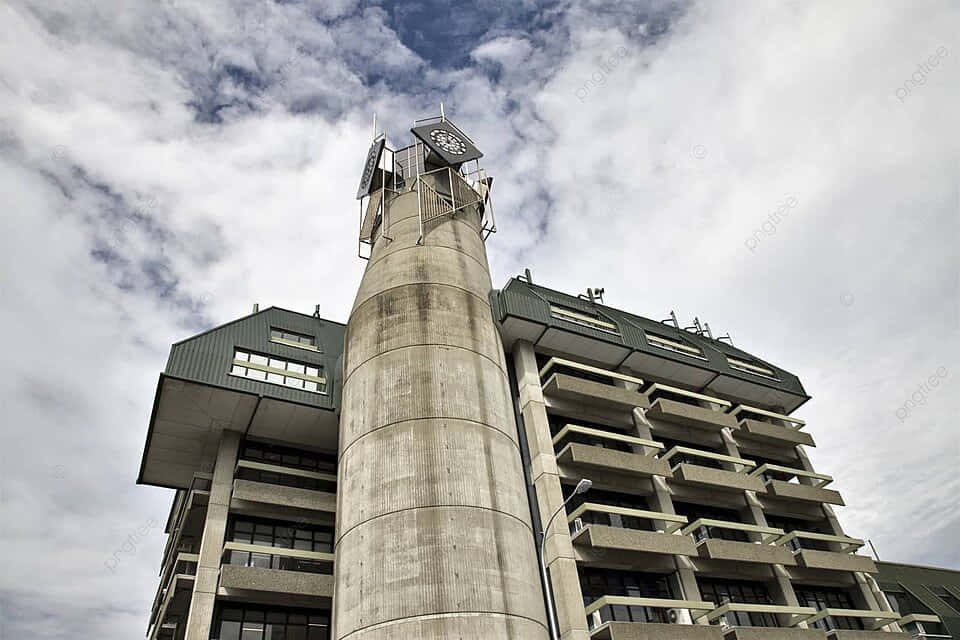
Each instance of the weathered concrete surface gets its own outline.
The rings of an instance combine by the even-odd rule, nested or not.
[[[550,376],[543,386],[543,391],[546,396],[565,399],[591,406],[606,409],[612,409],[629,412],[636,407],[647,408],[649,404],[646,397],[634,390],[630,390],[568,375],[558,373]]]
[[[846,630],[835,630],[827,637],[831,640],[903,640],[912,638],[911,634],[898,632],[870,631]]]
[[[333,512],[336,508],[336,496],[331,493],[239,479],[234,481],[233,499],[307,510]]]
[[[429,225],[422,245],[418,245],[417,193],[408,192],[391,201],[387,216],[391,240],[378,237],[359,289],[346,333],[340,440],[333,638],[488,639],[540,640],[547,637],[543,598],[503,350],[489,307],[490,278],[476,212],[467,211]]]
[[[814,441],[811,435],[803,431],[752,419],[745,419],[740,422],[740,431],[734,435],[737,439],[752,440],[774,444],[780,444],[815,446]]]
[[[873,558],[863,555],[806,549],[802,549],[796,556],[800,566],[815,569],[827,569],[831,570],[873,573],[879,572]]]
[[[717,626],[693,625],[659,624],[620,622],[611,622],[597,635],[591,637],[603,640],[723,640],[722,630]]]
[[[578,465],[606,469],[614,471],[641,474],[646,476],[655,475],[670,477],[672,473],[667,462],[654,457],[577,443],[572,443],[565,446],[558,454],[557,459],[558,464]]]
[[[796,561],[790,551],[784,547],[764,544],[716,539],[708,539],[701,543],[698,548],[700,556],[708,559],[769,564],[796,565]]]
[[[675,535],[663,533],[622,528],[603,525],[588,525],[574,536],[573,545],[592,547],[612,551],[640,552],[690,556],[697,556],[697,549],[692,537],[684,535]]]
[[[785,499],[834,504],[841,506],[845,504],[840,494],[833,490],[778,480],[771,480],[767,485],[767,492],[772,496]]]
[[[771,628],[767,627],[761,628],[737,627],[727,632],[723,640],[824,640],[826,636],[824,631],[813,629],[785,628]]]
[[[686,463],[681,463],[674,471],[673,479],[700,485],[707,485],[713,488],[724,490],[746,490],[764,492],[763,481],[756,477],[750,477],[745,473],[741,473]]]
[[[664,398],[658,398],[651,405],[647,413],[648,418],[663,420],[684,426],[718,431],[724,428],[735,430],[739,427],[734,418],[728,414],[702,407],[693,406],[688,404]]]
[[[220,587],[226,590],[244,590],[274,592],[278,593],[330,598],[333,594],[333,575],[322,574],[230,565],[221,566]]]

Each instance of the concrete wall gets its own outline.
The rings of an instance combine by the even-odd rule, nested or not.
[[[389,240],[379,231],[348,322],[344,358],[344,380],[341,416],[333,638],[439,638],[536,640],[547,637],[542,591],[503,349],[489,308],[490,277],[477,212],[468,210],[438,220],[424,230],[423,244],[419,244],[417,193],[410,190],[388,204]]]

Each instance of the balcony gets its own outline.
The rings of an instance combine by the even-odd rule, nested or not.
[[[831,608],[823,608],[804,620],[809,625],[825,625],[832,626],[830,618],[858,618],[866,631],[875,631],[900,619],[900,614],[894,612]],[[833,629],[827,632],[828,638],[840,640],[844,638],[871,638],[873,634],[865,634],[861,631]],[[885,633],[880,638],[896,638],[896,635],[890,636]]]
[[[289,596],[301,596],[311,598],[332,598],[334,554],[235,542],[227,542],[224,546],[224,554],[219,586],[224,595],[239,596],[255,592],[263,594],[279,594],[285,598]]]
[[[289,508],[334,513],[336,509],[336,496],[334,492],[302,487],[328,487],[335,490],[336,475],[245,460],[238,460],[236,467],[232,501],[256,503]]]
[[[710,611],[714,606],[711,602],[702,601],[641,597],[605,595],[587,605],[585,611],[592,638],[633,638],[646,636],[629,634],[626,627],[621,627],[622,632],[620,636],[606,635],[613,623],[625,623],[630,625],[630,631],[668,627],[667,632],[683,629],[684,634],[699,628],[691,624],[691,612]],[[669,620],[667,613],[673,609],[679,624],[685,625],[679,628],[672,624],[666,624]],[[718,635],[693,636],[693,638],[720,638]],[[663,638],[674,638],[674,635],[664,635]],[[704,630],[708,627],[698,627]]]
[[[636,407],[648,407],[647,398],[638,391],[615,386],[615,381],[622,381],[642,386],[645,382],[641,379],[559,358],[551,358],[540,371],[540,377],[543,382],[543,392],[545,397],[567,400],[575,404],[595,409],[612,410],[622,412],[630,412]]]
[[[736,619],[737,614],[755,614],[776,616],[781,628],[795,627],[817,613],[815,608],[784,605],[743,603],[729,602],[718,606],[711,604],[711,610],[697,617],[697,619],[705,619],[712,623],[722,620]],[[777,637],[771,634],[770,636],[762,635],[764,639]],[[777,628],[771,628],[770,632],[776,632]]]
[[[626,560],[631,553],[644,554],[662,554],[696,556],[697,551],[692,539],[684,535],[674,535],[662,529],[657,530],[657,522],[675,523],[681,526],[687,522],[687,517],[672,514],[591,503],[583,503],[568,516],[568,522],[576,527],[571,539],[574,545],[586,550],[596,550],[602,553],[613,552],[622,552]],[[633,520],[648,523],[650,530],[624,526],[613,526],[604,524],[588,523],[584,525],[583,521],[598,514],[606,515],[611,522],[617,521],[623,523]]]
[[[185,622],[191,600],[198,559],[198,555],[189,553],[178,553],[172,565],[172,571],[167,579],[163,580],[157,594],[152,611],[147,635],[150,640],[154,640],[165,637],[171,630],[175,631],[179,622]]]
[[[696,542],[697,551],[699,556],[706,559],[753,563],[795,565],[795,560],[788,549],[776,545],[784,532],[779,529],[743,523],[701,518],[679,529],[680,533],[685,536],[691,535]],[[757,535],[762,539],[758,542],[748,542],[724,539],[713,534],[715,529],[724,529]]]
[[[682,624],[684,625],[664,623],[641,623],[612,621],[604,623],[593,629],[590,635],[590,640],[676,640],[680,637],[684,640],[724,640],[723,632],[719,627],[713,626]]]
[[[739,405],[730,411],[730,415],[738,421],[740,429],[737,435],[738,439],[749,440],[769,444],[794,446],[799,445],[815,446],[812,436],[800,430],[805,426],[805,422],[800,419],[747,405]]]
[[[952,640],[953,636],[944,629],[942,621],[940,617],[934,614],[908,614],[896,621],[912,638],[935,640]]]
[[[831,476],[794,468],[771,464],[765,464],[751,472],[749,476],[761,478],[765,481],[767,495],[787,500],[832,504],[842,506],[846,505],[838,492],[823,488],[834,480]],[[799,483],[800,478],[808,479],[813,484],[803,484]],[[797,482],[788,481],[780,478],[796,478]]]
[[[842,571],[876,573],[878,569],[872,558],[853,553],[864,545],[864,541],[850,537],[799,531],[794,531],[778,539],[775,544],[783,546],[791,551],[799,566],[814,569],[820,569]],[[829,550],[805,548],[805,540],[835,546],[837,550]]]
[[[616,432],[575,425],[567,424],[553,438],[554,447],[561,447],[557,455],[557,463],[624,473],[640,474],[647,477],[657,475],[669,477],[671,473],[667,463],[653,456],[621,450],[633,447],[648,448],[658,452],[662,447],[661,443]],[[611,446],[595,446],[587,443],[596,439]]]
[[[731,627],[724,635],[724,640],[826,640],[826,635],[824,631],[816,629],[803,629],[795,627],[787,628],[753,627]]]
[[[668,463],[674,458],[683,461],[670,465],[674,480],[721,490],[734,491],[749,490],[763,492],[764,488],[762,480],[747,474],[756,464],[750,460],[682,446],[675,446],[665,454],[661,455],[660,459]],[[735,471],[714,467],[724,463],[741,467]],[[713,466],[702,465],[685,461],[692,458],[705,460]]]
[[[680,389],[659,383],[654,383],[644,393],[650,402],[650,408],[647,412],[648,418],[666,421],[677,425],[717,432],[725,428],[735,430],[739,427],[731,415],[698,405],[697,402],[707,402],[722,409],[730,406],[729,402],[721,399]],[[652,398],[656,396],[672,396]]]

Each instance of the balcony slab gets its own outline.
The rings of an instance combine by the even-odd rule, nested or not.
[[[824,631],[813,629],[779,628],[735,627],[727,632],[724,636],[724,640],[823,640],[827,637]]]
[[[774,545],[716,539],[708,539],[701,542],[697,547],[700,557],[715,560],[767,564],[796,565],[796,561],[788,549]]]
[[[236,479],[231,499],[306,510],[330,512],[336,512],[336,494],[324,492],[246,480]]]
[[[735,418],[729,414],[664,398],[658,398],[651,405],[646,416],[653,419],[661,420],[688,427],[717,431],[727,428],[735,431],[739,428]]]
[[[649,623],[609,622],[595,629],[591,634],[591,640],[723,640],[723,635],[719,627],[715,626]]]
[[[734,435],[738,439],[749,440],[766,443],[782,445],[798,445],[815,446],[812,436],[804,431],[753,419],[744,419],[739,422],[740,430]]]
[[[913,638],[910,634],[901,632],[868,631],[856,630],[834,630],[827,633],[827,640],[905,640]]]
[[[573,535],[573,545],[611,551],[654,553],[690,556],[697,556],[697,549],[691,537],[685,536],[592,524]]]
[[[740,491],[745,490],[764,492],[763,482],[758,478],[749,476],[744,473],[739,473],[722,469],[718,469],[685,463],[681,463],[674,471],[673,479],[693,484],[702,485],[717,489]]]
[[[609,385],[564,374],[556,373],[549,378],[543,388],[544,396],[551,396],[598,408],[629,412],[636,407],[649,408],[649,403],[646,397],[637,391]]]
[[[613,471],[640,474],[646,476],[658,475],[668,477],[673,476],[668,463],[653,457],[576,443],[572,443],[565,446],[560,452],[557,457],[558,464],[578,465],[603,469]]]
[[[333,598],[333,575],[230,565],[222,565],[219,586],[228,592],[232,590],[267,592],[322,598]]]
[[[873,559],[868,556],[855,554],[806,549],[802,549],[794,555],[800,566],[812,569],[823,569],[840,571],[855,572],[877,573],[878,569]]]
[[[840,494],[833,490],[779,480],[771,480],[766,485],[766,491],[769,495],[788,500],[823,503],[845,506],[845,504]]]

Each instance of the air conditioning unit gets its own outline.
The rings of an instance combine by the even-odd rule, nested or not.
[[[677,608],[672,608],[667,610],[666,615],[667,620],[672,624],[684,624],[689,625],[693,624],[689,611],[687,609]]]

